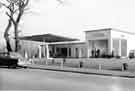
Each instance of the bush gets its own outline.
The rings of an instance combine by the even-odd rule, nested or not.
[[[130,60],[131,58],[135,58],[135,50],[130,50],[128,58],[129,56]]]
[[[129,53],[129,57],[130,59],[135,58],[134,53]]]

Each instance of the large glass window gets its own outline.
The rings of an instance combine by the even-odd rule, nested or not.
[[[127,40],[126,39],[122,39],[121,42],[121,56],[127,56]]]
[[[119,55],[119,39],[113,39],[113,47],[114,55],[117,56]]]
[[[69,57],[71,57],[71,48],[69,48]]]

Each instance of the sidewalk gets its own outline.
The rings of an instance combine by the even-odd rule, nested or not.
[[[103,70],[91,69],[77,68],[66,67],[64,66],[65,67],[55,66],[42,65],[30,64],[27,64],[23,65],[28,67],[26,68],[35,69],[49,70],[54,71],[69,72],[77,73],[88,74],[98,75],[113,76],[124,77],[131,78],[135,78],[135,72],[121,71],[117,71],[107,70]]]

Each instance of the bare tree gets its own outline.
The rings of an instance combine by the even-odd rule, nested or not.
[[[21,19],[24,14],[24,13],[28,8],[28,6],[29,0],[3,0],[3,2],[0,2],[2,6],[4,6],[6,9],[6,15],[9,17],[8,24],[5,30],[4,37],[6,41],[7,45],[7,48],[8,52],[11,52],[12,50],[9,39],[9,34],[8,34],[11,27],[12,24],[14,28],[14,34],[15,32],[14,36],[15,34],[15,51],[16,53],[19,49],[19,39],[18,35],[19,31],[18,30],[19,24]]]
[[[12,50],[10,43],[9,34],[8,33],[11,26],[11,22],[12,23],[10,19],[8,21],[8,24],[6,28],[4,33],[4,37],[6,41],[6,46],[7,44],[6,48],[7,46],[8,53],[13,51]]]
[[[24,14],[24,13],[28,8],[28,4],[30,0],[1,0],[0,3],[0,5],[5,7],[6,8],[5,10],[5,14],[8,16],[9,20],[8,18],[8,23],[4,33],[4,37],[6,41],[7,47],[8,52],[12,52],[13,51],[11,47],[9,35],[9,31],[12,25],[13,25],[14,29],[15,41],[15,51],[16,53],[19,49],[19,35],[18,37],[19,29],[18,31],[19,24],[21,19]],[[61,4],[65,3],[64,2],[64,0],[55,0],[57,1]]]

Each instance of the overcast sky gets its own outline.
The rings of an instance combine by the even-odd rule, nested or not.
[[[32,2],[30,5],[30,12],[25,15],[20,25],[20,27],[22,31],[22,35],[27,35],[42,34],[51,33],[55,34],[74,38],[78,38],[82,40],[84,40],[84,31],[88,30],[104,28],[109,28],[109,27],[113,28],[117,28],[123,30],[131,32],[135,32],[135,0],[65,0],[63,4],[61,4],[55,0],[32,0]],[[6,26],[7,19],[2,11],[1,10],[0,17],[0,31],[3,31]]]

